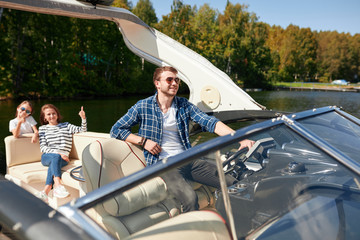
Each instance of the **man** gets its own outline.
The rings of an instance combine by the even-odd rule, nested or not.
[[[155,70],[153,80],[157,93],[151,97],[138,101],[135,105],[130,108],[128,112],[115,123],[110,132],[111,137],[123,140],[143,147],[146,161],[148,166],[152,165],[164,158],[178,154],[192,147],[189,138],[189,121],[191,120],[197,123],[205,130],[209,132],[213,132],[221,136],[234,132],[232,129],[214,117],[209,116],[187,100],[187,99],[176,96],[180,84],[180,80],[177,76],[177,70],[172,67],[165,66]],[[199,209],[197,196],[191,186],[186,182],[185,178],[218,188],[220,187],[216,166],[213,164],[203,160],[196,160],[168,174],[162,176],[168,187],[170,193],[182,203],[184,212],[195,210]],[[249,140],[245,140],[240,143],[240,148],[250,147],[255,143]],[[226,179],[228,186],[233,184],[238,180],[233,177],[228,175]],[[139,130],[138,135],[131,133],[131,127],[139,123]]]

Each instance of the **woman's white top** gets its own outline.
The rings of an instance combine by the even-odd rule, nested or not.
[[[25,122],[21,124],[20,131],[20,135],[22,134],[29,133],[33,133],[33,131],[32,127],[36,125],[37,123],[33,117],[31,116],[29,116],[24,119],[26,120]],[[16,118],[11,120],[10,119],[9,126],[9,131],[12,132],[16,127],[18,123],[18,119]]]
[[[162,113],[163,121],[163,128],[162,141],[161,146],[162,150],[160,153],[159,159],[162,159],[168,157],[173,156],[182,152],[185,150],[182,144],[181,145],[181,140],[179,136],[178,129],[176,122],[176,110],[173,102],[170,108],[166,113]]]

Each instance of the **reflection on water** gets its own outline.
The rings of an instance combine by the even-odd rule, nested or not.
[[[63,121],[67,121],[77,125],[81,123],[78,113],[80,109],[80,106],[84,106],[88,121],[88,130],[98,132],[109,132],[111,127],[122,115],[126,113],[129,107],[145,96],[137,96],[133,97],[124,97],[116,99],[66,100],[40,100],[34,102],[34,119],[39,122],[39,114],[41,106],[47,103],[51,103],[57,106],[63,116]],[[294,112],[301,111],[316,107],[321,107],[331,105],[341,106],[347,112],[357,117],[360,117],[360,93],[344,92],[329,92],[307,91],[267,91],[263,92],[255,92],[249,93],[257,102],[265,106],[269,109],[280,111]],[[17,101],[0,101],[0,138],[3,139],[10,134],[8,130],[9,121],[14,117],[16,106],[21,102]],[[5,173],[5,162],[4,141],[0,146],[0,173]]]
[[[360,118],[360,93],[350,92],[329,92],[321,91],[323,92],[315,91],[265,91],[263,92],[257,92],[249,93],[257,102],[265,106],[269,109],[281,111],[294,112],[302,111],[313,108],[317,108],[332,105],[330,106],[334,106],[342,107],[344,111],[345,111],[359,118]]]

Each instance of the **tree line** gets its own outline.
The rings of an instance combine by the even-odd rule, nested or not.
[[[113,6],[125,8],[131,11],[150,26],[171,37],[208,59],[217,67],[228,74],[240,87],[250,87],[271,88],[273,83],[281,81],[297,81],[328,82],[339,78],[354,82],[359,82],[360,64],[360,34],[351,35],[334,31],[319,32],[306,28],[290,25],[285,29],[279,26],[272,26],[259,20],[256,14],[248,12],[246,5],[234,4],[228,1],[223,14],[206,4],[198,8],[185,4],[180,0],[173,1],[170,13],[157,20],[155,11],[150,0],[139,0],[134,8],[131,1],[123,0],[114,0]],[[36,98],[41,97],[73,97],[108,96],[152,93],[154,89],[151,79],[155,66],[134,55],[125,45],[115,23],[103,20],[87,20],[25,12],[7,9],[0,10],[0,96]]]

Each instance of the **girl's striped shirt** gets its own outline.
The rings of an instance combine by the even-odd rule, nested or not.
[[[42,153],[57,153],[67,155],[68,157],[71,150],[72,144],[72,134],[80,132],[87,132],[87,123],[86,119],[82,119],[81,127],[71,124],[67,122],[61,123],[55,126],[49,125],[44,125],[39,127],[39,133],[40,149]]]

